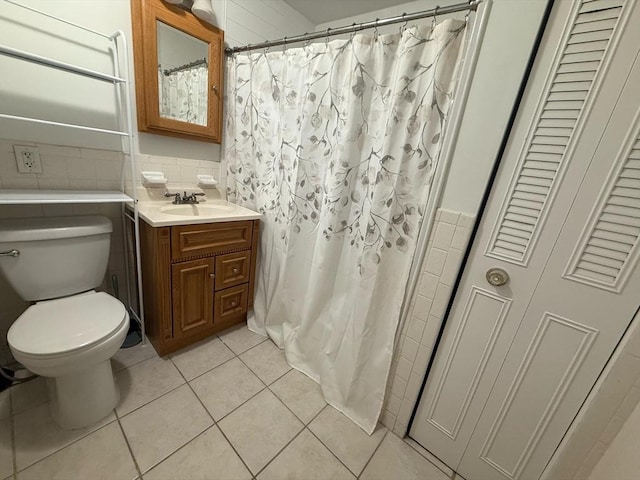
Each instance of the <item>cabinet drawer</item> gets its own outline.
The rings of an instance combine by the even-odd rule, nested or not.
[[[216,257],[216,268],[215,289],[219,290],[248,282],[250,269],[251,251],[243,251],[243,252],[221,255]]]
[[[235,221],[210,224],[176,226],[171,228],[171,248],[173,261],[196,256],[209,255],[235,249],[250,249],[252,236],[252,221]]]
[[[242,285],[215,292],[214,309],[214,324],[219,323],[225,323],[240,315],[244,315],[247,311],[248,289],[248,284]]]

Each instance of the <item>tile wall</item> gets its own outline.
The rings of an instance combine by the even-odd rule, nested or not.
[[[418,400],[418,394],[424,378],[435,340],[443,320],[443,316],[451,295],[453,283],[455,282],[463,255],[470,237],[475,217],[468,214],[441,209],[436,213],[436,220],[422,267],[419,281],[407,320],[402,328],[391,368],[381,422],[388,428],[401,436],[405,435],[413,408]]]

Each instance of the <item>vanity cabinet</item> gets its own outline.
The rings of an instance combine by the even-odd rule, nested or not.
[[[140,221],[142,275],[147,335],[158,353],[165,355],[246,320],[247,310],[252,306],[259,225],[259,220],[247,220],[190,225],[153,227],[144,221]]]

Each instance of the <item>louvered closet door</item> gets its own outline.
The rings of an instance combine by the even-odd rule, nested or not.
[[[538,478],[635,311],[640,283],[637,264],[640,202],[635,126],[640,102],[637,27],[640,22],[640,9],[636,0],[556,1],[513,131],[459,287],[410,435],[468,480]],[[511,281],[505,286],[490,286],[484,275],[494,266],[508,271]]]

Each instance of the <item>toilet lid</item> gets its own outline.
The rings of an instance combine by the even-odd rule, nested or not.
[[[120,301],[103,292],[90,292],[90,293],[37,303],[29,307],[10,327],[7,337],[10,347],[25,354],[36,355],[50,355],[63,353],[87,347],[102,340],[118,329],[127,319],[125,307]]]

